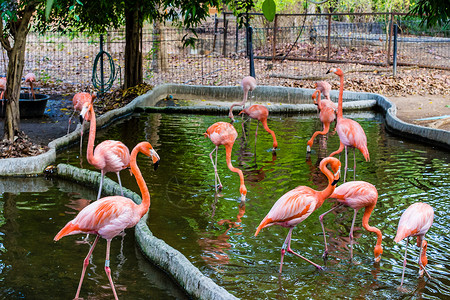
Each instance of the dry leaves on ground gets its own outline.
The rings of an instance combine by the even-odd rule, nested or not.
[[[19,132],[19,134],[15,137],[14,142],[5,139],[0,142],[0,158],[25,157],[31,156],[35,156],[46,152],[49,148],[46,146],[38,145],[34,144],[24,132]]]

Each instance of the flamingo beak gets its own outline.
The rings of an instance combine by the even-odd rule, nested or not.
[[[155,172],[158,168],[160,160],[160,157],[159,156],[154,149],[151,149],[150,152],[150,154],[152,158],[154,166],[154,167]]]
[[[338,170],[334,175],[335,179],[333,180],[332,185],[336,185],[340,179],[340,166]]]

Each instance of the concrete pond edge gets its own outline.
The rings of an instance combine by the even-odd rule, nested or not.
[[[151,262],[170,275],[186,292],[191,297],[195,299],[216,299],[220,300],[231,299],[238,299],[223,288],[218,285],[211,279],[201,273],[199,269],[192,264],[185,256],[175,249],[168,245],[162,240],[154,236],[146,224],[149,214],[148,212],[139,222],[135,227],[135,236],[139,247],[142,252]],[[66,164],[57,164],[57,177],[77,182],[86,185],[98,188],[101,176],[99,172],[82,169]],[[120,185],[105,176],[102,190],[104,194],[113,195],[120,194]],[[125,197],[132,199],[135,203],[139,204],[142,200],[140,196],[127,188],[123,188]]]

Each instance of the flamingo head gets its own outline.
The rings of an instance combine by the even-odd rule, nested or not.
[[[320,90],[317,89],[317,91],[316,89],[312,95],[312,99],[314,100],[314,104],[317,105],[318,105],[318,101],[317,103],[316,98],[319,98],[320,101],[320,92],[321,94]]]
[[[334,73],[339,76],[342,76],[343,75],[343,71],[339,68],[338,68],[333,67],[329,69],[326,73],[326,74],[330,73]]]
[[[247,190],[244,184],[243,183],[240,187],[241,199],[241,203],[245,203],[246,199]]]
[[[420,275],[423,275],[424,269],[423,270],[422,266],[424,267],[427,265],[428,261],[426,254],[427,246],[427,241],[423,240],[422,243],[422,250],[420,260],[422,264],[419,271]]]
[[[80,113],[80,120],[82,123],[82,120],[90,121],[92,117],[93,109],[92,104],[87,102],[83,104],[82,109]],[[92,113],[91,111],[92,109]]]
[[[323,159],[320,164],[320,168],[321,170],[325,169],[328,164],[330,164],[333,174],[334,180],[333,178],[332,184],[333,186],[336,185],[340,178],[340,173],[341,165],[340,161],[336,158],[332,157],[328,157],[324,159]]]
[[[381,260],[381,256],[383,252],[382,246],[380,245],[376,245],[374,249],[375,262],[379,262]]]
[[[150,143],[146,142],[142,142],[135,147],[140,149],[138,150],[145,155],[152,158],[152,159],[154,166],[154,170],[158,170],[157,169],[159,165],[160,158],[156,151],[155,151]]]

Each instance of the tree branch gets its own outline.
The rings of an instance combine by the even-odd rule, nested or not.
[[[11,46],[8,38],[6,38],[4,34],[5,34],[3,26],[3,22],[0,22],[0,41],[4,49],[8,52],[12,50],[12,48]]]

